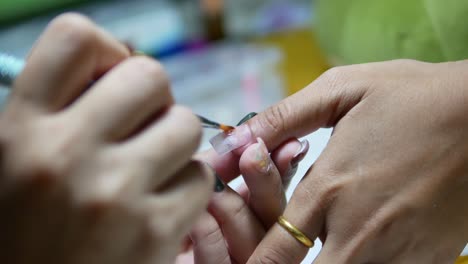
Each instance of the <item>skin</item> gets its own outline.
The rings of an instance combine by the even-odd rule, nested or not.
[[[67,14],[55,19],[40,38],[28,58],[25,70],[15,82],[11,96],[5,109],[0,115],[0,259],[4,263],[175,263],[245,263],[284,209],[286,203],[284,192],[299,160],[295,157],[303,145],[296,139],[287,140],[270,154],[261,138],[239,155],[218,156],[213,150],[193,156],[198,144],[201,131],[199,121],[188,109],[175,105],[170,93],[168,80],[161,66],[157,62],[145,57],[130,57],[128,49],[81,15]],[[212,194],[214,166],[226,183],[242,173],[246,183],[237,192],[227,187],[223,191]],[[222,160],[229,160],[226,166],[218,166]],[[178,250],[185,240],[185,247],[182,253]],[[99,79],[89,88],[89,81]]]
[[[183,238],[191,230],[192,220],[202,214],[209,200],[214,183],[214,172],[204,164],[192,158],[200,140],[201,126],[197,118],[186,108],[175,105],[170,93],[168,80],[161,66],[154,60],[144,57],[129,57],[129,51],[124,46],[83,17],[75,14],[66,14],[54,20],[36,44],[27,60],[26,67],[14,84],[12,95],[0,117],[0,263],[173,263]],[[99,77],[98,81],[88,88],[88,82]]]
[[[269,149],[274,149],[286,138],[303,136],[321,127],[333,127],[333,133],[327,146],[295,191],[284,213],[285,217],[312,239],[319,237],[324,243],[322,251],[314,263],[453,263],[468,240],[468,208],[466,204],[468,193],[468,121],[466,117],[468,110],[468,61],[432,64],[408,60],[393,61],[341,67],[330,70],[306,88],[253,118],[243,127],[250,129],[255,137],[263,137]],[[308,250],[284,230],[277,223],[270,230],[247,263],[300,263]]]
[[[284,192],[288,185],[292,175],[295,171],[295,164],[301,161],[293,159],[302,148],[302,143],[295,139],[287,140],[271,153],[269,154],[264,143],[261,139],[257,139],[257,143],[250,145],[240,156],[233,154],[218,156],[213,150],[196,156],[217,169],[219,177],[227,182],[241,174],[245,182],[239,189],[235,191],[228,187],[224,191],[213,194],[208,209],[195,224],[186,241],[186,246],[176,260],[176,264],[186,264],[201,263],[205,264],[236,263],[246,263],[268,230],[282,213],[286,204]],[[237,163],[237,170],[225,165],[232,165]]]
[[[270,156],[263,142],[252,144],[242,155],[239,161],[240,170],[246,183],[236,191],[227,186],[224,190],[213,194],[207,210],[196,222],[189,235],[190,242],[188,247],[176,260],[176,264],[184,264],[201,263],[205,264],[236,263],[246,263],[249,258],[275,220],[283,211],[286,203],[283,184],[279,170]],[[203,154],[200,158],[209,161],[209,155]],[[258,188],[261,184],[262,188]]]

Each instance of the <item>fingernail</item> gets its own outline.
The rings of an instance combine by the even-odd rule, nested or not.
[[[257,138],[258,143],[258,147],[257,147],[255,159],[256,159],[257,168],[258,168],[260,172],[265,173],[266,173],[270,170],[271,166],[271,159],[268,152],[267,148],[264,142],[261,138]]]
[[[304,141],[300,141],[301,145],[296,153],[293,157],[290,163],[290,167],[285,177],[286,180],[292,178],[297,172],[299,163],[303,160],[309,149],[309,144],[308,140],[302,140]]]
[[[256,112],[252,112],[248,114],[242,118],[236,126],[239,126],[246,122],[258,114]]]
[[[230,134],[228,134],[223,132],[210,139],[210,143],[218,154],[223,155],[243,146],[244,146],[253,141],[252,138],[252,134],[249,127],[246,125],[242,125],[234,129]]]
[[[215,183],[214,191],[218,193],[223,191],[225,188],[225,183],[221,180],[219,175],[215,173],[216,180]]]
[[[308,140],[304,140],[300,142],[301,144],[301,146],[293,157],[291,161],[291,167],[293,167],[303,160],[309,149],[309,144]]]

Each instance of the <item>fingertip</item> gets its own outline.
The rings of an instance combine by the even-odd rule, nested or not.
[[[258,148],[259,148],[259,143],[255,143],[251,145],[247,146],[240,157],[239,162],[239,167],[242,174],[245,170],[249,170],[254,166],[255,154],[256,153]]]
[[[272,152],[271,156],[273,161],[276,165],[282,177],[286,175],[291,168],[291,162],[298,151],[301,149],[302,145],[300,141],[296,138],[288,140],[282,144],[276,149]]]
[[[259,142],[249,146],[244,152],[240,158],[239,165],[240,171],[246,178],[250,175],[262,175],[267,173],[271,168],[272,162],[267,149],[263,141],[260,138],[256,140]]]
[[[202,153],[195,154],[195,158],[206,163],[213,168],[218,175],[224,182],[228,182],[232,180],[239,175],[239,156],[229,153],[225,155],[220,155],[212,149],[209,150]]]

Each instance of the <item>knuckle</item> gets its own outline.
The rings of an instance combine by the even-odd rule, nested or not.
[[[289,104],[284,103],[280,103],[268,109],[264,113],[264,119],[259,119],[260,125],[263,129],[271,130],[273,134],[276,133],[283,133],[286,129],[286,120],[292,113]]]
[[[59,16],[51,22],[50,26],[50,30],[56,35],[61,37],[66,44],[69,49],[77,53],[79,53],[90,50],[95,43],[97,36],[96,31],[96,27],[89,19],[82,15],[75,13],[67,13]]]
[[[63,173],[63,169],[58,162],[56,162],[51,158],[44,155],[33,154],[28,156],[26,163],[19,162],[20,166],[18,174],[14,173],[19,177],[17,179],[26,183],[27,184],[31,184],[37,187],[46,187],[51,186],[57,183],[60,179]]]
[[[323,81],[326,85],[327,88],[335,89],[340,87],[344,85],[347,82],[349,73],[349,67],[351,66],[341,66],[337,67],[334,67],[328,70],[318,78],[319,81]]]
[[[114,174],[110,177],[106,177],[107,175],[96,175],[91,179],[90,177],[78,179],[81,180],[80,184],[76,184],[70,185],[72,197],[77,204],[81,205],[81,207],[92,212],[102,213],[112,208],[125,208],[130,209],[131,205],[126,199],[126,195],[122,195],[126,184],[125,180],[127,177]]]
[[[106,215],[109,210],[114,207],[114,202],[111,198],[96,195],[95,196],[89,197],[80,203],[80,205],[83,210],[89,218],[93,219],[97,219],[101,218],[105,215]]]
[[[120,192],[115,189],[111,190],[100,185],[94,183],[93,186],[85,188],[75,186],[71,186],[71,192],[72,198],[75,204],[91,219],[99,219],[103,217],[108,214],[112,210],[124,210],[128,216],[132,211],[129,203],[124,201],[120,194]]]
[[[328,180],[328,178],[318,176],[321,175],[332,175],[334,174],[329,172],[327,173],[319,174],[310,179],[298,185],[296,191],[294,195],[294,199],[297,204],[313,204],[316,206],[310,206],[311,210],[316,210],[317,212],[321,212],[327,209],[333,202],[337,197],[341,191],[346,185],[346,180]],[[335,178],[342,178],[337,176],[332,177]]]
[[[201,141],[203,131],[202,130],[201,124],[199,120],[189,108],[183,106],[177,105],[171,106],[171,114],[173,114],[175,119],[177,119],[177,122],[184,125],[183,126],[191,129],[185,129],[181,131],[184,135],[183,134],[184,143],[188,145],[192,151],[195,151],[198,147]]]
[[[146,81],[148,85],[141,85],[137,91],[134,92],[139,92],[141,96],[151,99],[155,98],[161,101],[166,101],[168,104],[173,101],[171,92],[169,79],[162,65],[157,61],[145,56],[135,56],[128,59],[124,62],[124,75],[120,78],[125,78],[130,77],[135,78],[136,75],[142,80]]]
[[[84,208],[94,209],[99,210],[104,210],[113,206],[116,202],[116,196],[115,191],[111,191],[107,188],[106,188],[99,184],[96,184],[84,193],[80,193],[80,190],[76,190],[75,194],[85,196],[81,199],[79,199]]]
[[[157,61],[146,56],[135,56],[128,59],[128,63],[131,64],[131,68],[137,69],[140,74],[144,75],[144,77],[155,82],[160,86],[168,90],[169,90],[169,79],[164,68],[161,63]]]
[[[154,241],[173,241],[174,237],[178,237],[182,235],[186,232],[189,227],[189,222],[185,219],[181,219],[180,217],[176,217],[175,218],[173,214],[169,214],[169,217],[165,216],[149,218],[145,221],[144,228],[149,238]]]
[[[190,237],[196,242],[202,243],[206,245],[215,245],[225,241],[222,233],[215,219],[211,217],[205,217],[202,225],[197,225],[193,227],[190,233]]]
[[[225,223],[231,221],[235,221],[239,219],[242,219],[250,213],[250,210],[247,205],[244,201],[240,196],[234,196],[232,200],[229,205],[225,205],[229,208],[226,209],[228,210],[221,210],[219,217],[220,222]],[[225,211],[224,214],[221,213]]]

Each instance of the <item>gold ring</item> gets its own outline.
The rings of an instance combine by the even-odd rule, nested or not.
[[[314,246],[314,242],[310,239],[302,232],[296,227],[293,225],[282,216],[279,216],[278,221],[279,225],[282,227],[289,233],[298,241],[308,248],[312,248]]]

